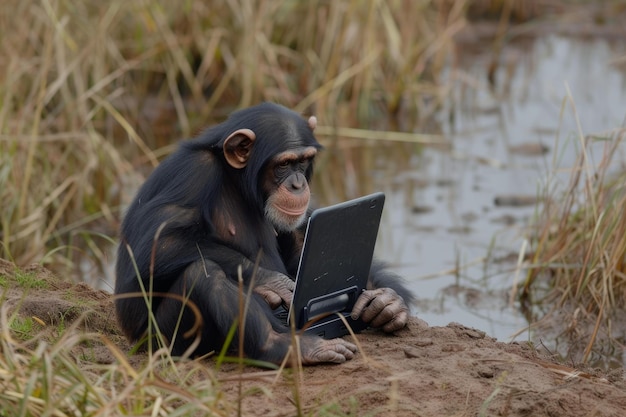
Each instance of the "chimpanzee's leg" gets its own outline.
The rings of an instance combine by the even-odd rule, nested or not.
[[[201,342],[194,354],[203,354],[213,350],[220,350],[231,326],[238,320],[240,296],[238,286],[235,282],[227,277],[216,263],[198,261],[188,267],[180,278],[174,283],[169,292],[188,297],[189,301],[197,306],[201,313],[203,322]],[[244,332],[244,352],[249,357],[279,364],[287,354],[291,339],[287,328],[273,328],[272,323],[273,317],[270,309],[260,296],[254,294],[247,300],[248,304]],[[195,318],[190,309],[186,307],[177,330],[181,307],[181,301],[168,297],[161,302],[156,313],[156,319],[163,334],[171,341],[174,336],[173,353],[177,355],[183,353],[193,341],[195,337],[185,338],[184,333],[193,327]],[[341,339],[325,340],[315,336],[302,336],[300,343],[303,363],[334,362],[340,363],[352,358],[357,346]],[[238,334],[233,340],[238,340]]]

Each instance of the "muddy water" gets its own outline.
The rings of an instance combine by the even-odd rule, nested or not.
[[[394,270],[405,277],[419,298],[413,312],[433,326],[456,322],[478,328],[501,340],[506,340],[528,325],[511,293],[516,281],[524,279],[523,273],[517,274],[515,260],[524,243],[524,229],[536,210],[535,198],[549,184],[551,188],[565,183],[579,147],[578,123],[584,135],[601,133],[622,125],[626,112],[626,43],[617,44],[601,39],[584,40],[552,36],[505,46],[491,84],[486,78],[491,57],[485,51],[474,54],[463,53],[445,75],[453,94],[429,128],[452,145],[446,149],[397,142],[355,139],[326,144],[327,150],[319,163],[314,185],[315,196],[319,204],[326,205],[375,191],[385,191],[387,200],[376,250],[377,256],[388,261]],[[114,255],[104,268],[106,277],[98,281],[101,288],[112,290]],[[533,340],[533,334],[523,332],[516,335],[517,340]],[[421,123],[414,123],[413,132],[425,131]],[[411,120],[400,124],[411,125]]]
[[[350,196],[381,189],[388,194],[383,224],[376,251],[378,256],[389,261],[397,272],[406,277],[419,299],[415,312],[432,325],[443,325],[455,321],[479,328],[504,341],[528,324],[510,296],[516,279],[515,261],[524,241],[523,229],[536,209],[534,198],[549,184],[554,187],[563,182],[579,148],[578,121],[585,135],[603,132],[621,125],[626,114],[626,92],[624,72],[618,65],[624,56],[624,44],[612,44],[602,39],[584,40],[551,36],[505,47],[492,86],[487,79],[487,68],[491,57],[485,54],[464,55],[446,77],[454,85],[452,97],[438,116],[438,128],[453,147],[449,151],[405,144],[373,143],[351,144],[344,152],[348,161],[329,161],[330,173],[342,172],[348,183],[347,190],[337,191],[326,177],[318,178],[318,191],[323,203],[333,202],[340,195]],[[516,336],[520,340],[533,338],[527,331]]]

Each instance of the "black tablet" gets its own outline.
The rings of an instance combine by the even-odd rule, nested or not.
[[[289,311],[289,320],[293,319],[297,329],[306,328],[306,332],[311,332],[328,339],[342,336],[349,333],[346,326],[337,313],[341,314],[354,331],[359,331],[368,326],[360,320],[354,320],[349,316],[357,298],[366,287],[371,265],[385,198],[384,193],[380,192],[335,205],[315,210],[308,221],[304,244],[299,264],[293,298]]]

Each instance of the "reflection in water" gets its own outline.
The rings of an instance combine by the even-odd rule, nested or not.
[[[558,37],[537,38],[527,49],[511,45],[506,47],[495,75],[496,85],[490,88],[486,78],[490,56],[462,56],[459,65],[446,74],[454,84],[453,98],[447,102],[439,118],[440,129],[453,146],[450,152],[403,143],[339,142],[327,152],[314,186],[319,202],[324,205],[379,190],[388,194],[376,255],[391,262],[396,271],[408,278],[420,300],[415,312],[432,325],[444,325],[454,320],[484,330],[503,341],[528,324],[517,308],[509,300],[515,277],[515,260],[523,242],[522,229],[535,210],[534,199],[547,183],[554,184],[564,179],[555,167],[567,168],[572,164],[578,148],[577,118],[584,134],[597,133],[622,125],[626,105],[625,79],[619,69],[613,65],[624,50],[624,44],[616,45],[603,40],[577,40]],[[494,204],[510,196],[530,200],[530,204]],[[567,102],[568,88],[577,111]],[[530,338],[526,332],[516,337],[522,340]],[[514,262],[495,262],[503,257]]]

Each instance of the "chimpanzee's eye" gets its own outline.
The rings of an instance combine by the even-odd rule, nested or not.
[[[274,167],[276,177],[278,178],[282,178],[283,177],[289,172],[289,167],[290,169],[291,165],[290,161],[281,161]]]
[[[303,171],[307,169],[310,163],[310,160],[308,159],[301,159],[298,164],[299,169]]]

